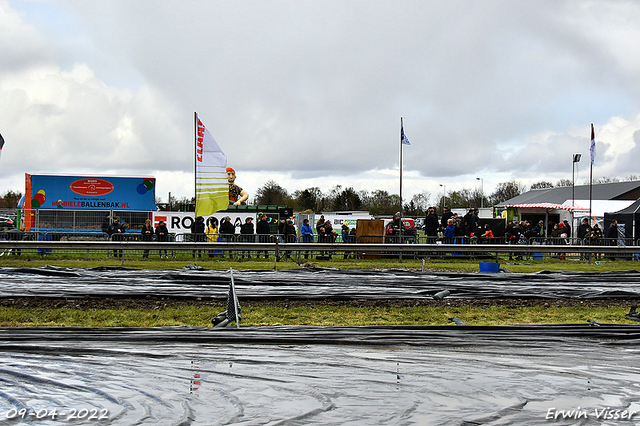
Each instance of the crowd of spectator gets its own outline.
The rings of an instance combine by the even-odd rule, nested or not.
[[[517,221],[508,221],[504,234],[504,242],[508,244],[584,244],[593,245],[608,244],[615,245],[618,240],[617,220],[614,220],[604,233],[597,223],[591,226],[588,218],[584,218],[575,231],[576,242],[571,241],[572,233],[570,224],[566,219],[557,223],[550,221],[545,225],[542,219],[536,223],[527,220]],[[428,243],[442,242],[446,244],[495,242],[493,232],[488,224],[480,226],[479,209],[473,208],[461,217],[446,205],[440,218],[435,207],[428,207],[424,223],[424,230]],[[273,237],[267,214],[259,213],[255,229],[252,217],[247,217],[240,227],[240,233],[236,236],[236,225],[231,222],[230,216],[225,216],[219,225],[216,217],[210,217],[205,226],[204,217],[197,216],[191,227],[192,242],[230,242],[234,241],[267,243],[273,241]],[[343,223],[339,233],[322,214],[313,227],[308,218],[304,219],[299,231],[301,243],[335,243],[340,235],[343,243],[356,243],[356,229]],[[386,243],[417,242],[415,228],[405,226],[398,211],[385,227]],[[169,234],[165,221],[160,221],[157,227],[153,228],[150,220],[146,220],[141,232],[141,241],[169,241]],[[124,241],[125,226],[118,218],[107,215],[104,219],[102,228],[112,241]],[[282,219],[278,221],[276,238],[281,242],[291,243],[298,241],[298,233],[291,219]],[[208,253],[210,257],[223,256],[223,251],[209,249]],[[122,249],[118,248],[114,250],[114,256],[122,258]],[[251,258],[251,251],[242,251],[241,256]],[[162,249],[159,253],[161,258],[167,258],[167,251]],[[202,256],[202,250],[194,250],[194,256]],[[268,259],[268,251],[254,253],[259,257],[262,253]],[[144,249],[143,258],[149,257],[149,250]],[[291,252],[283,252],[284,259],[290,256]],[[311,254],[307,250],[304,254],[306,260]],[[233,258],[233,251],[228,251],[229,257]],[[331,257],[329,252],[320,255]],[[345,252],[345,258],[353,253]]]
[[[449,207],[445,206],[441,217],[439,220],[435,207],[428,207],[424,227],[427,242],[442,241],[448,244],[453,243],[459,238],[465,238],[471,243],[476,243],[487,242],[494,238],[493,232],[488,225],[480,226],[479,213],[479,209],[475,208],[469,209],[465,215],[461,216],[451,211]]]
[[[435,207],[428,207],[424,222],[424,231],[427,239],[420,238],[420,242],[431,244],[441,242],[446,244],[491,243],[503,242],[512,245],[535,244],[566,245],[625,245],[624,236],[620,236],[617,220],[613,220],[604,232],[596,222],[591,226],[589,218],[583,218],[572,233],[570,221],[549,222],[524,220],[507,222],[503,238],[501,229],[496,239],[489,224],[480,225],[479,209],[470,209],[463,215],[454,212],[446,206],[440,218]],[[335,243],[340,236],[343,243],[356,243],[356,227],[349,227],[345,220],[339,231],[334,229],[332,223],[321,214],[314,227],[306,217],[300,226],[299,235],[291,219],[280,219],[277,224],[277,233],[272,232],[268,216],[260,212],[255,229],[252,217],[247,217],[241,226],[238,218],[234,224],[229,216],[222,217],[220,225],[215,217],[210,217],[206,224],[202,216],[196,217],[191,227],[191,242],[247,242],[269,243],[277,241],[285,243],[304,242]],[[385,227],[385,242],[392,244],[418,241],[415,228],[408,226],[397,212]],[[154,227],[147,218],[140,231],[139,240],[146,242],[155,241],[161,242],[174,241],[164,221],[160,220],[158,226]],[[125,236],[127,226],[118,218],[107,215],[102,222],[102,231],[113,241],[129,241],[129,237]],[[268,251],[257,252],[245,250],[239,253],[242,258],[253,255],[269,257]],[[224,251],[207,247],[209,257],[224,256]],[[122,258],[124,252],[120,246],[113,249],[114,256]],[[290,250],[275,255],[285,259],[291,256]],[[203,250],[194,249],[194,257],[202,257]],[[167,250],[163,249],[158,252],[161,258],[167,258]],[[142,258],[148,258],[150,250],[142,249]],[[0,239],[23,239],[1,234]],[[594,254],[581,254],[581,259],[591,259]],[[319,252],[320,256],[331,258],[331,252]],[[308,249],[303,253],[306,260],[311,253]],[[352,252],[344,251],[345,258],[352,256]],[[228,250],[229,257],[234,258],[237,254]],[[235,234],[239,226],[240,232]]]
[[[518,222],[514,221],[508,221],[505,231],[505,240],[507,243],[514,244],[524,237],[525,241],[560,245],[569,244],[572,238],[572,231],[570,223],[566,220],[556,223],[550,220],[545,227],[542,219],[535,225],[526,220]],[[575,238],[577,241],[571,243],[594,245],[600,245],[605,237],[609,244],[617,244],[618,235],[617,222],[614,218],[605,235],[597,223],[591,226],[588,218],[584,218],[578,226],[575,233]]]
[[[509,244],[522,244],[520,240],[542,243],[547,236],[544,221],[540,220],[535,224],[533,224],[527,220],[519,221],[508,221],[505,231],[505,241]],[[568,238],[571,234],[571,227],[568,221],[564,221],[559,223],[549,223],[549,226],[552,230],[550,237],[554,238]]]

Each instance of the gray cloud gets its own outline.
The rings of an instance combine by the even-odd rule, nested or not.
[[[237,170],[259,173],[290,172],[293,180],[333,176],[356,177],[368,171],[398,167],[399,120],[402,115],[412,145],[405,148],[404,168],[432,183],[482,173],[491,182],[490,174],[553,182],[571,172],[570,154],[588,150],[588,123],[610,128],[607,140],[614,145],[628,139],[628,126],[638,126],[640,83],[637,78],[640,43],[640,7],[634,2],[535,1],[439,2],[287,2],[113,1],[100,3],[72,0],[51,2],[51,20],[60,17],[67,25],[45,28],[43,23],[14,13],[11,3],[0,3],[0,29],[8,23],[13,41],[0,37],[0,50],[9,59],[0,66],[0,130],[9,144],[30,134],[20,161],[6,151],[1,161],[12,160],[5,170],[17,176],[28,168],[51,172],[189,172],[192,167],[193,110],[198,112]],[[625,176],[631,174],[638,154],[634,148],[627,157],[607,156],[609,146],[602,140],[602,159],[618,165],[597,165],[602,173]],[[613,117],[626,117],[624,125]]]

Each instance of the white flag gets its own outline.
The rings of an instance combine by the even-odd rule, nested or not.
[[[227,158],[211,134],[196,115],[196,209],[195,216],[207,216],[221,210],[227,210],[229,203],[229,198],[228,193],[229,187],[226,170]]]

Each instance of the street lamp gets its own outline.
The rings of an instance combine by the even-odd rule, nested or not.
[[[479,177],[476,177],[476,180],[480,180],[481,182],[481,208],[483,208],[483,201],[484,197],[483,188],[483,178]]]
[[[581,157],[581,153],[576,153],[578,154],[573,154],[572,171],[572,207],[575,208],[575,164],[579,162],[580,162]],[[574,217],[574,213],[572,210],[571,214],[572,222],[571,220],[572,230],[572,238],[575,234],[575,228]]]
[[[439,186],[443,187],[443,191],[442,208],[442,212],[444,212],[444,207],[446,203],[446,185],[442,184],[439,184]]]

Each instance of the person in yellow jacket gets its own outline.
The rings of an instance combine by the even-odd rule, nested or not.
[[[218,228],[218,220],[214,217],[210,217],[207,221],[207,227],[205,233],[207,238],[207,242],[211,243],[212,242],[217,242],[219,237]],[[214,250],[209,250],[208,253],[209,257],[213,257],[215,254]]]

